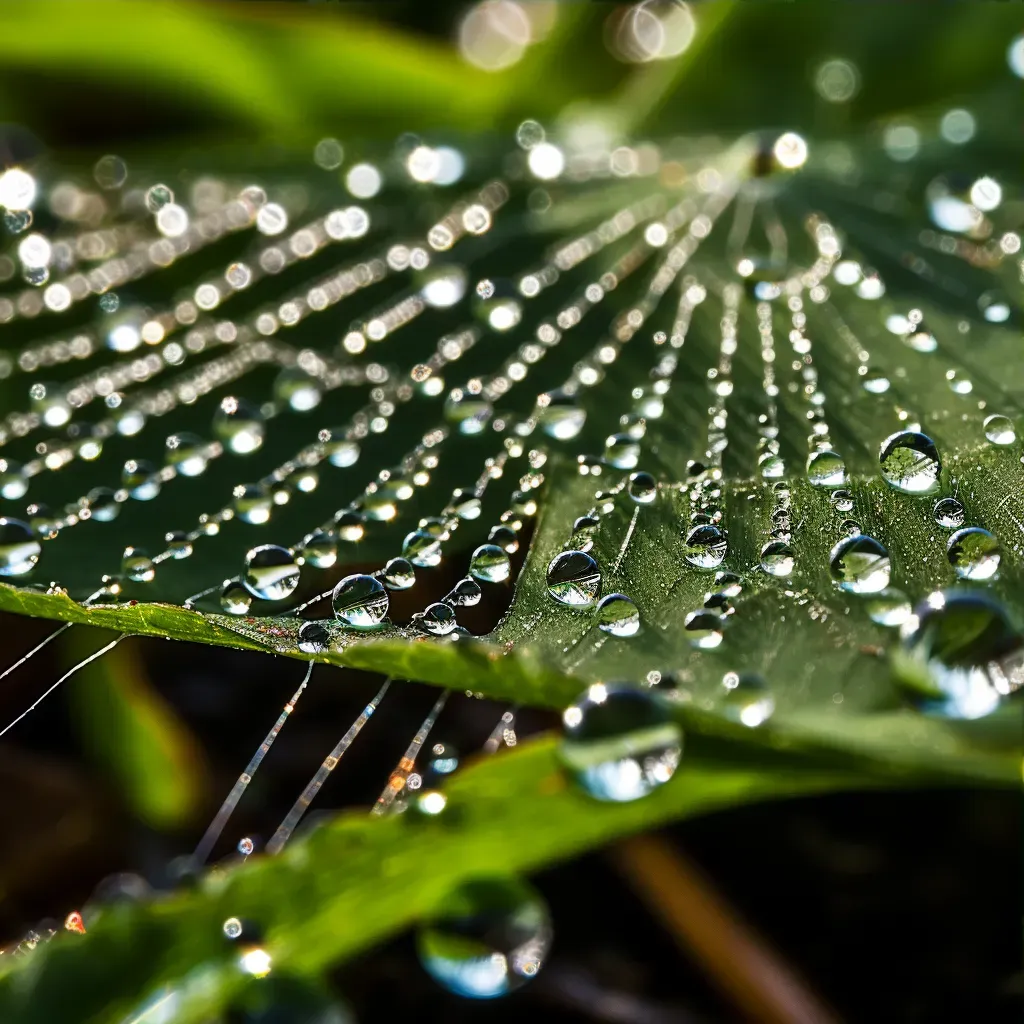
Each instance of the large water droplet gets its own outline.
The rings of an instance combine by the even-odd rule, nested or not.
[[[326,569],[331,567],[337,562],[337,543],[333,534],[322,530],[317,530],[305,540],[300,552],[301,562],[318,569]]]
[[[686,637],[692,646],[701,650],[713,650],[721,644],[723,638],[722,625],[722,620],[719,614],[709,609],[700,609],[688,613],[684,620],[684,629]]]
[[[222,608],[226,613],[234,615],[244,615],[248,613],[251,607],[252,595],[239,581],[229,581],[224,584],[220,597],[220,603]]]
[[[41,545],[29,524],[17,519],[6,517],[0,517],[0,576],[21,576],[30,572],[38,562],[41,551]]]
[[[300,568],[294,555],[289,549],[276,545],[267,544],[255,547],[247,553],[245,563],[244,586],[257,598],[273,601],[282,600],[289,597],[298,586],[300,575]]]
[[[128,490],[131,497],[137,500],[144,501],[151,500],[159,494],[161,486],[161,481],[156,467],[151,463],[144,460],[132,460],[125,461],[122,471],[122,486]]]
[[[842,539],[830,552],[830,570],[833,578],[842,590],[856,594],[878,593],[888,587],[891,575],[891,562],[887,549],[876,539],[864,534],[859,534]]]
[[[432,534],[424,530],[417,530],[408,534],[403,541],[402,550],[402,555],[415,566],[424,567],[434,567],[440,564],[442,556],[440,540]]]
[[[420,628],[429,633],[436,636],[445,636],[451,634],[457,627],[456,615],[451,606],[444,602],[434,602],[427,606],[417,621]]]
[[[628,637],[636,634],[640,627],[640,619],[638,610],[634,602],[626,595],[615,593],[603,597],[597,606],[597,625],[603,631],[617,637]]]
[[[1000,546],[996,537],[988,531],[979,527],[968,527],[959,530],[950,536],[947,543],[947,558],[959,577],[972,580],[983,580],[991,578],[998,570],[1001,558]]]
[[[560,553],[550,562],[547,572],[547,585],[550,596],[560,603],[576,608],[589,607],[598,597],[601,585],[601,575],[597,562],[587,553],[577,550],[571,550]]]
[[[895,588],[887,588],[866,598],[865,607],[871,620],[877,624],[888,627],[902,626],[910,616],[912,609],[910,601],[906,594]]]
[[[728,672],[723,678],[724,695],[720,704],[725,717],[751,728],[759,726],[771,717],[775,709],[775,701],[764,679],[759,675],[752,673],[742,673]]]
[[[772,541],[762,548],[760,559],[762,570],[776,577],[788,577],[792,573],[795,563],[795,558],[792,548],[786,543],[782,541]]]
[[[321,653],[327,649],[330,643],[330,632],[327,625],[323,622],[311,620],[301,624],[298,633],[298,647],[303,653],[312,654]]]
[[[832,449],[820,449],[809,454],[806,466],[807,479],[812,486],[821,487],[836,487],[846,482],[846,468],[842,457]]]
[[[462,997],[488,999],[503,996],[520,987],[537,974],[549,950],[552,933],[548,911],[541,897],[524,882],[512,879],[473,879],[461,884],[417,930],[417,951],[424,969],[444,988]]]
[[[985,594],[959,591],[930,594],[914,611],[902,628],[902,646],[892,654],[894,672],[908,700],[923,712],[947,718],[968,719],[983,717],[996,709],[1001,697],[1017,690],[1024,681],[1024,643],[1002,606]]]
[[[150,582],[155,578],[156,568],[152,560],[144,550],[129,546],[124,549],[121,568],[123,575],[134,582]]]
[[[564,737],[560,750],[561,758],[576,780],[589,795],[604,801],[625,802],[641,798],[669,780],[679,764],[682,748],[682,731],[658,693],[626,687],[594,684],[563,713]]]
[[[901,431],[891,435],[881,443],[879,458],[882,475],[889,485],[902,492],[912,494],[925,494],[934,491],[938,485],[941,468],[940,456],[933,441],[927,435],[914,431]]]
[[[713,569],[718,567],[724,560],[728,552],[728,542],[725,534],[717,525],[705,524],[693,528],[684,536],[683,556],[689,564],[702,569]]]
[[[485,544],[480,546],[474,551],[470,561],[469,570],[470,575],[483,582],[496,583],[503,582],[509,578],[511,571],[511,564],[508,556],[502,548],[494,544]]]
[[[444,409],[445,417],[456,426],[460,433],[467,435],[481,434],[493,412],[490,402],[482,396],[464,392],[460,389],[454,389],[445,401]]]
[[[936,524],[947,529],[957,529],[964,525],[965,518],[965,507],[956,497],[945,497],[936,502],[933,513]]]
[[[410,589],[415,583],[415,571],[413,565],[406,559],[402,557],[396,557],[389,560],[384,567],[381,578],[388,589],[400,591]]]
[[[1013,421],[1009,417],[999,414],[988,415],[984,421],[983,426],[986,438],[993,444],[1000,446],[1008,446],[1014,444],[1016,440],[1016,433]]]
[[[262,446],[265,434],[264,417],[258,408],[246,400],[230,396],[222,400],[212,422],[215,435],[235,454],[249,454],[255,452]]]
[[[586,412],[578,406],[575,396],[560,390],[555,390],[542,397],[547,401],[541,410],[539,418],[541,427],[547,435],[558,440],[568,440],[576,437],[583,428],[586,418]]]
[[[630,475],[627,490],[631,499],[638,504],[650,504],[657,498],[657,482],[651,474],[644,472],[635,472]]]
[[[372,576],[361,574],[355,574],[343,578],[333,590],[332,603],[336,617],[353,628],[364,629],[375,627],[383,621],[389,608],[389,597],[387,591],[380,581]]]

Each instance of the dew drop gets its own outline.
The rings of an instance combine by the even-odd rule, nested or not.
[[[256,525],[267,523],[270,519],[274,500],[264,484],[239,484],[233,490],[233,507],[238,519],[243,522]]]
[[[769,719],[775,710],[775,701],[763,677],[754,673],[727,672],[722,681],[724,693],[721,702],[721,710],[726,718],[751,728],[759,726]]]
[[[8,517],[0,517],[0,576],[21,576],[30,572],[38,562],[41,551],[41,545],[29,524],[17,519]]]
[[[889,586],[891,574],[891,561],[887,549],[876,539],[864,534],[858,534],[842,539],[830,552],[830,573],[842,590],[856,594],[868,594],[880,592]]]
[[[604,460],[614,468],[625,470],[635,468],[639,460],[640,445],[629,433],[617,433],[608,437],[605,445]]]
[[[226,613],[234,615],[244,615],[248,613],[251,607],[252,595],[239,581],[228,581],[221,590],[220,601],[221,607]]]
[[[213,425],[214,433],[235,454],[250,454],[256,451],[262,446],[265,434],[264,417],[258,408],[250,402],[229,395],[222,400],[214,417]]]
[[[130,546],[124,549],[121,567],[122,574],[134,582],[150,582],[155,578],[156,568],[151,558],[141,549]]]
[[[540,425],[547,435],[557,440],[569,440],[575,438],[581,431],[586,421],[586,413],[577,403],[575,396],[559,389],[542,396],[542,407],[539,418]]]
[[[385,586],[390,590],[403,591],[411,588],[415,583],[415,571],[413,565],[404,557],[394,557],[388,561],[384,567],[381,577]]]
[[[882,475],[888,484],[895,489],[908,494],[926,494],[936,490],[941,470],[941,459],[934,443],[926,434],[913,431],[901,431],[891,435],[881,443],[879,458]]]
[[[86,500],[91,518],[99,522],[109,522],[114,520],[120,512],[121,505],[118,501],[114,491],[105,487],[96,487],[89,492]]]
[[[389,606],[389,595],[382,583],[372,576],[361,574],[353,574],[342,579],[333,590],[332,604],[336,616],[347,625],[359,629],[367,629],[377,626],[385,619]]]
[[[469,570],[470,575],[483,582],[496,583],[503,582],[509,578],[511,571],[511,564],[508,556],[502,548],[494,544],[485,544],[480,546],[474,551],[470,561]]]
[[[493,413],[493,409],[489,401],[484,397],[464,392],[460,389],[454,389],[445,401],[444,413],[447,420],[455,425],[461,434],[468,435],[480,434],[485,428]]]
[[[586,552],[578,550],[571,550],[560,553],[550,563],[547,570],[547,585],[550,596],[557,602],[576,608],[590,607],[598,597],[601,586],[601,575],[597,562]]]
[[[832,449],[819,449],[808,456],[806,467],[806,474],[810,485],[818,487],[835,487],[846,482],[846,468],[842,457]]]
[[[887,588],[866,598],[865,605],[868,614],[872,621],[879,625],[887,627],[895,627],[902,626],[911,615],[912,608],[910,600],[905,593],[895,588]]]
[[[591,796],[601,801],[628,802],[645,796],[671,779],[680,761],[683,741],[682,731],[658,693],[622,685],[594,684],[563,713],[564,734],[559,756],[579,785]]]
[[[630,498],[638,504],[650,504],[657,498],[657,482],[651,474],[644,472],[635,472],[630,475],[627,490]]]
[[[777,454],[766,452],[759,456],[758,461],[759,472],[762,478],[768,480],[775,480],[779,479],[785,475],[786,469],[784,460]]]
[[[830,498],[830,502],[837,511],[841,513],[846,513],[852,511],[854,506],[854,501],[852,496],[848,490],[840,489],[832,492]]]
[[[462,607],[470,607],[479,604],[482,597],[482,592],[478,583],[470,577],[465,577],[457,583],[450,593],[446,596],[445,601],[450,604]]]
[[[287,598],[294,592],[298,585],[300,577],[300,568],[295,556],[289,549],[277,545],[268,544],[255,547],[246,554],[243,584],[253,596],[265,600],[275,601]]]
[[[1018,689],[1024,681],[1024,642],[1001,605],[986,594],[957,591],[932,593],[916,607],[901,629],[902,644],[892,655],[894,673],[906,699],[920,710],[928,714],[950,719],[975,719],[989,714],[996,709],[1002,697]]]
[[[965,507],[957,498],[947,497],[938,500],[934,507],[933,513],[936,524],[947,529],[958,529],[963,526],[965,519]]]
[[[1001,558],[1000,546],[996,537],[988,531],[979,527],[968,527],[956,531],[947,541],[947,558],[960,578],[972,580],[989,580],[998,570]]]
[[[978,298],[978,308],[985,320],[992,323],[1003,323],[1009,319],[1011,314],[1011,307],[1008,299],[1001,291],[987,291]]]
[[[704,569],[716,569],[724,560],[728,551],[728,542],[725,533],[717,526],[710,524],[695,526],[684,536],[683,556],[690,565]]]
[[[602,598],[597,607],[597,625],[602,631],[617,637],[633,637],[640,629],[640,619],[638,610],[634,602],[628,596],[618,593],[613,593]]]
[[[307,412],[317,407],[322,400],[323,390],[319,380],[300,367],[285,367],[278,375],[274,384],[274,394],[277,401],[287,405],[295,412]]]
[[[496,545],[509,554],[513,554],[517,552],[519,547],[518,537],[515,531],[508,526],[498,525],[491,528],[488,535],[488,542]]]
[[[154,465],[148,461],[131,459],[125,462],[122,471],[122,486],[128,490],[130,496],[136,500],[145,501],[151,500],[159,494],[161,486],[161,482],[158,471]]]
[[[298,632],[298,647],[303,653],[312,654],[321,653],[327,649],[330,643],[330,632],[326,624],[319,621],[311,620],[303,623]]]
[[[1014,444],[1016,440],[1016,434],[1013,421],[1007,416],[999,414],[988,415],[984,421],[983,426],[984,432],[988,441],[997,446],[1008,446]]]
[[[446,636],[453,632],[457,625],[456,615],[451,606],[444,602],[434,602],[427,606],[417,621],[418,626],[426,632],[436,636]]]
[[[426,972],[445,989],[461,997],[483,999],[501,997],[521,987],[539,971],[550,948],[552,932],[548,910],[541,897],[525,882],[508,878],[482,878],[467,881],[451,892],[417,930],[416,940],[418,956]]]
[[[721,644],[723,638],[722,625],[722,620],[719,614],[708,609],[700,609],[688,613],[684,620],[684,629],[686,636],[692,647],[702,650],[713,650]]]
[[[180,560],[191,556],[193,549],[192,542],[184,531],[170,531],[165,534],[165,541],[168,551],[175,560]]]
[[[715,574],[715,584],[718,590],[727,597],[736,597],[741,594],[744,583],[743,578],[735,573],[727,571],[720,571]]]
[[[335,525],[339,539],[348,543],[355,543],[361,540],[365,533],[365,519],[361,514],[353,510],[342,510],[335,515]]]
[[[891,385],[889,379],[882,370],[875,368],[869,368],[866,374],[861,377],[861,385],[864,390],[871,394],[877,395],[886,393],[889,389]]]
[[[340,428],[333,430],[324,430],[320,432],[319,439],[323,448],[324,455],[330,464],[339,468],[347,468],[357,463],[360,453],[360,447],[358,443],[344,436],[344,430]]]
[[[704,608],[714,612],[720,616],[725,617],[735,613],[735,608],[732,602],[728,596],[722,592],[706,592],[704,600]]]
[[[464,297],[467,286],[467,275],[463,268],[453,263],[430,267],[420,278],[420,296],[432,308],[444,309],[455,305]]]
[[[325,569],[330,568],[337,562],[337,543],[333,534],[319,529],[307,538],[300,551],[301,564],[307,564],[318,569]]]
[[[760,563],[763,570],[771,575],[778,577],[788,577],[793,571],[795,564],[795,558],[792,548],[785,542],[777,540],[768,543],[762,548],[760,556]]]
[[[181,475],[188,477],[194,477],[202,474],[207,467],[209,458],[206,443],[194,433],[181,432],[168,437],[166,441],[166,462]]]
[[[0,463],[0,496],[9,500],[17,500],[24,496],[28,489],[28,479],[23,473],[21,465],[11,460],[2,459]]]
[[[859,535],[863,532],[861,525],[857,520],[851,519],[844,519],[839,525],[839,531],[848,536],[855,536]]]
[[[422,567],[434,567],[440,564],[442,556],[440,539],[426,530],[417,530],[409,533],[404,539],[402,547],[402,555],[415,566]]]

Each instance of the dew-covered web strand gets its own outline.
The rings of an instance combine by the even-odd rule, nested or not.
[[[72,622],[67,622],[51,633],[33,648],[14,663],[3,670],[0,674],[1,681],[24,664],[56,638],[74,625]]]
[[[371,811],[372,815],[381,816],[387,814],[392,807],[396,798],[405,788],[408,778],[414,767],[416,759],[422,747],[447,701],[450,691],[445,690],[441,694],[426,717],[390,776],[387,783]]]
[[[297,689],[283,708],[280,715],[225,799],[222,805],[214,817],[192,856],[193,865],[199,867],[206,861],[257,770],[283,727],[290,717],[310,680],[315,662],[310,661],[305,676]]]
[[[63,675],[54,683],[22,713],[0,730],[0,738],[4,735],[34,710],[51,694],[62,684],[83,668],[112,650],[119,642],[127,637],[128,633],[123,633],[110,642],[80,661]]]
[[[388,678],[328,755],[271,838],[266,847],[266,853],[272,855],[278,853],[287,842],[320,789],[345,753],[376,710],[390,686],[392,680]]]

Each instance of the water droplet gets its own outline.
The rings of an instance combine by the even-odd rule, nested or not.
[[[704,600],[704,608],[717,614],[723,617],[731,615],[735,613],[735,608],[732,602],[728,596],[722,592],[706,592]]]
[[[794,569],[795,559],[792,548],[786,543],[782,541],[772,541],[762,548],[760,559],[762,570],[776,577],[788,577]]]
[[[28,489],[28,479],[24,476],[21,465],[12,460],[0,459],[0,496],[9,500],[17,500],[24,496]]]
[[[167,546],[167,550],[175,560],[180,560],[191,556],[193,549],[192,542],[184,531],[170,531],[165,534],[165,542]]]
[[[784,460],[777,454],[766,452],[758,457],[758,464],[760,473],[762,478],[768,480],[777,480],[785,475],[786,469]]]
[[[394,557],[385,564],[381,578],[388,589],[400,591],[410,589],[415,583],[415,571],[413,565],[404,557]]]
[[[450,604],[462,607],[476,606],[481,600],[482,592],[477,582],[469,577],[465,577],[457,583],[450,593],[446,596],[445,601]]]
[[[439,742],[432,746],[428,757],[423,779],[424,785],[431,788],[437,786],[444,777],[450,775],[456,771],[459,765],[459,752],[453,744]]]
[[[604,460],[616,469],[634,469],[639,460],[640,444],[628,433],[618,433],[608,437],[605,445]]]
[[[658,693],[622,685],[594,684],[563,713],[564,736],[560,749],[561,758],[575,779],[588,794],[602,801],[626,802],[641,798],[671,779],[681,759],[683,732]]]
[[[99,522],[111,522],[118,516],[121,507],[113,490],[105,487],[96,487],[89,492],[86,499],[91,518]]]
[[[877,624],[888,627],[894,627],[901,626],[910,616],[912,609],[910,601],[906,594],[895,588],[887,588],[872,595],[865,600],[865,606],[871,620]]]
[[[246,588],[238,581],[228,581],[223,587],[220,597],[221,608],[227,613],[234,615],[244,615],[248,613],[251,606],[252,596]]]
[[[259,525],[268,522],[271,516],[273,500],[271,495],[264,484],[239,484],[233,490],[233,507],[239,520],[246,523]]]
[[[361,514],[353,510],[343,510],[335,515],[335,525],[339,539],[349,543],[355,543],[362,539],[365,533],[365,520]]]
[[[261,599],[273,601],[282,600],[289,597],[297,588],[300,577],[300,567],[294,555],[289,549],[277,545],[265,544],[252,549],[246,554],[244,584],[253,596]]]
[[[949,537],[947,544],[947,558],[959,577],[972,580],[983,580],[991,578],[998,570],[1001,558],[1001,553],[998,539],[988,531],[979,527],[967,527],[957,531]]]
[[[307,412],[317,407],[322,400],[323,390],[319,381],[299,366],[285,367],[278,375],[274,383],[274,394],[277,401],[287,405],[295,412]]]
[[[883,394],[887,392],[891,386],[889,379],[881,369],[873,368],[869,368],[866,373],[861,378],[861,384],[864,390],[872,394]]]
[[[324,454],[330,464],[339,468],[348,468],[356,463],[360,454],[360,447],[356,441],[344,437],[344,430],[340,428],[333,430],[325,430],[320,432],[319,439],[323,447]]]
[[[1000,446],[1008,446],[1014,444],[1016,440],[1016,434],[1013,421],[1005,415],[995,414],[988,416],[984,421],[983,426],[986,438],[993,444]]]
[[[548,436],[558,440],[568,440],[576,437],[584,427],[587,412],[578,406],[575,396],[560,389],[542,396],[542,401],[546,401],[541,410],[539,420],[541,427]]]
[[[463,267],[453,264],[443,264],[429,267],[419,278],[420,284],[420,295],[429,306],[440,309],[450,308],[459,302],[465,294],[467,285],[467,276]]]
[[[721,644],[723,637],[721,617],[715,612],[707,609],[701,609],[687,613],[684,622],[684,629],[688,640],[693,647],[703,650],[711,650],[716,648]]]
[[[947,529],[957,529],[964,525],[965,517],[965,507],[956,497],[946,497],[937,501],[934,507],[933,513],[936,524]]]
[[[421,567],[434,567],[440,564],[442,556],[440,539],[425,530],[416,530],[408,534],[403,541],[402,550],[402,555],[414,565]]]
[[[844,519],[839,525],[840,532],[846,535],[851,536],[860,535],[863,531],[860,523],[853,519]]]
[[[428,605],[416,622],[422,630],[436,636],[445,636],[453,632],[457,625],[455,612],[449,605],[443,602],[435,602]]]
[[[131,459],[125,462],[122,471],[122,486],[129,491],[130,496],[137,500],[144,501],[151,500],[158,495],[161,487],[161,481],[156,467],[148,461]]]
[[[482,396],[464,392],[460,389],[454,389],[445,401],[444,413],[448,421],[456,425],[459,432],[465,435],[474,435],[482,432],[493,413],[493,409],[489,401]]]
[[[8,517],[0,517],[0,576],[21,576],[30,572],[38,562],[41,551],[41,546],[31,527],[23,521]]]
[[[343,578],[333,590],[332,603],[336,617],[353,628],[364,629],[375,627],[383,621],[389,608],[389,595],[382,583],[372,576],[361,574],[355,574]]]
[[[317,530],[307,538],[298,553],[299,557],[299,564],[307,564],[318,569],[326,569],[331,567],[337,562],[337,544],[333,533],[321,530]]]
[[[1008,321],[1012,311],[1008,298],[1000,291],[987,291],[978,298],[978,308],[985,320],[992,323],[1002,323]]]
[[[257,407],[244,399],[228,396],[222,400],[214,417],[213,428],[216,435],[235,454],[249,454],[255,452],[262,446],[265,434],[264,417]]]
[[[152,559],[148,557],[147,553],[141,549],[129,546],[125,548],[122,559],[121,570],[124,576],[135,582],[151,582],[155,577],[156,569]]]
[[[830,499],[832,505],[838,512],[845,513],[852,511],[854,504],[853,498],[849,491],[844,489],[840,489],[832,492]]]
[[[511,564],[508,556],[502,548],[493,544],[485,544],[478,547],[473,553],[469,567],[469,574],[482,582],[496,583],[503,582],[509,578],[511,571]]]
[[[174,202],[174,191],[167,186],[159,183],[150,187],[145,194],[145,203],[146,207],[150,212],[155,213],[168,204]]]
[[[482,504],[480,496],[472,490],[458,488],[454,491],[448,505],[448,510],[464,521],[472,521],[478,519],[482,510]]]
[[[846,482],[846,468],[842,457],[832,449],[819,449],[808,456],[806,467],[806,474],[810,485],[818,487],[835,487]]]
[[[491,528],[488,535],[488,541],[498,546],[508,554],[513,554],[517,552],[519,547],[518,535],[509,526],[499,525]]]
[[[417,948],[419,959],[427,973],[445,989],[462,997],[484,999],[500,997],[519,988],[538,973],[549,950],[552,934],[549,914],[541,897],[526,883],[515,879],[485,878],[464,882],[449,895],[417,931]]]
[[[550,563],[547,570],[547,585],[550,596],[558,602],[576,608],[588,607],[593,604],[599,595],[601,584],[601,574],[597,563],[588,553],[578,550],[571,550],[560,553]]]
[[[715,574],[715,584],[718,590],[727,597],[738,597],[742,591],[744,581],[742,577],[735,573],[727,571],[720,571]]]
[[[721,708],[725,717],[751,728],[757,727],[769,719],[775,710],[775,701],[764,679],[759,674],[728,672],[723,678],[724,695],[721,702]]]
[[[29,392],[33,410],[38,413],[46,425],[54,428],[64,426],[70,420],[72,413],[71,407],[61,392],[59,386],[53,383],[37,382],[31,385]]]
[[[941,470],[941,459],[934,443],[926,434],[913,431],[901,431],[891,435],[881,443],[879,458],[882,475],[889,485],[902,492],[912,494],[926,494],[936,490]]]
[[[168,465],[174,467],[179,474],[189,477],[194,477],[203,473],[208,465],[207,444],[194,433],[181,432],[168,437],[166,441],[166,461]]]
[[[856,594],[878,593],[888,587],[891,575],[891,561],[887,549],[876,539],[864,534],[858,534],[841,540],[830,552],[830,570],[833,578],[842,590]]]
[[[630,475],[627,491],[631,499],[638,504],[650,504],[657,498],[657,482],[651,474],[644,472],[635,472]]]
[[[330,643],[330,631],[324,622],[312,620],[303,623],[298,632],[298,647],[301,652],[311,654],[321,653],[327,649]]]
[[[640,619],[638,610],[634,602],[626,595],[615,593],[603,597],[597,607],[597,624],[602,631],[617,637],[628,637],[636,634],[640,627]]]
[[[725,533],[715,525],[706,524],[697,526],[689,531],[684,537],[683,556],[690,565],[704,569],[715,569],[724,561],[728,551],[728,542]]]
[[[902,644],[891,656],[896,678],[909,702],[926,713],[953,719],[971,719],[983,717],[996,709],[1001,697],[1015,691],[1024,681],[1024,644],[1003,607],[986,594],[957,591],[931,594],[917,606],[901,630]]]

